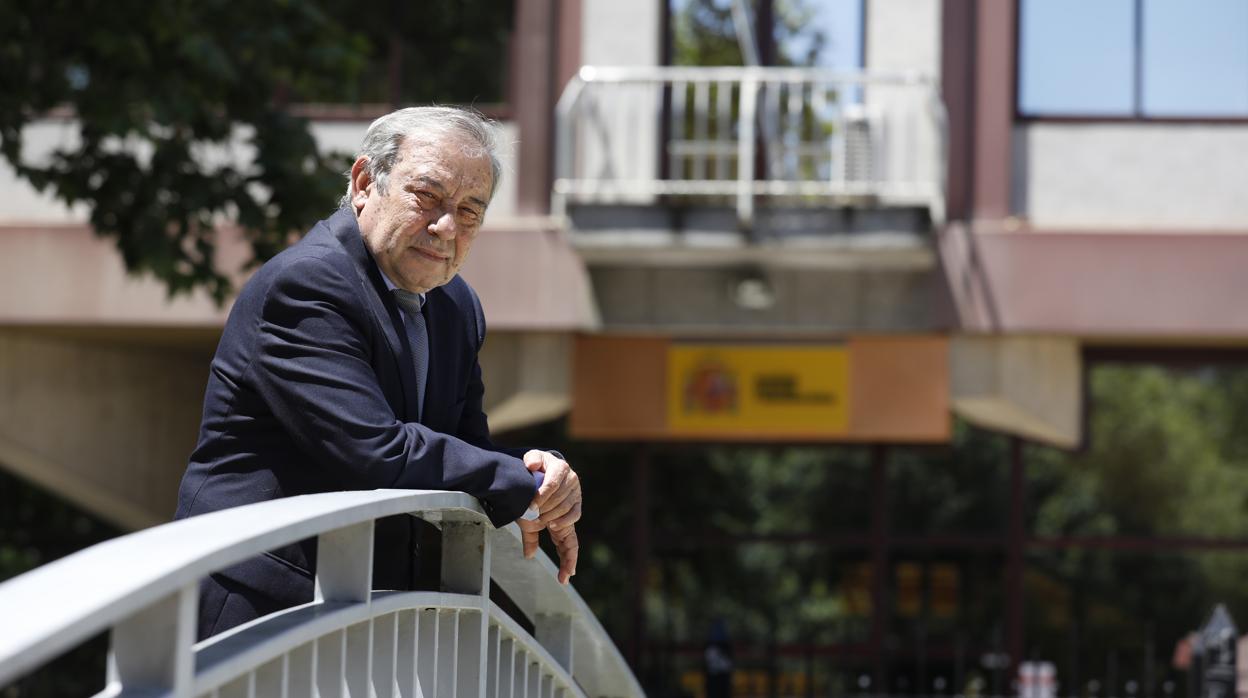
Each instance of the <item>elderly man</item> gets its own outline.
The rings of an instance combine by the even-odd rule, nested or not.
[[[574,525],[582,510],[578,477],[556,452],[502,450],[491,443],[482,406],[483,386],[477,356],[485,336],[484,317],[475,292],[457,275],[478,234],[501,173],[491,128],[475,111],[424,106],[396,111],[373,122],[351,170],[348,191],[338,211],[312,228],[305,238],[264,265],[243,289],[232,310],[210,370],[200,437],[180,487],[177,518],[285,496],[340,490],[394,488],[459,490],[478,497],[495,526],[510,523],[532,508],[539,518],[521,520],[527,556],[536,552],[538,532],[547,527],[560,555],[560,582],[575,574],[578,546]],[[316,545],[306,540],[213,574],[201,587],[199,637],[206,637],[265,614],[312,600]],[[377,521],[374,584],[378,588],[411,589],[418,579],[419,522],[406,516]]]

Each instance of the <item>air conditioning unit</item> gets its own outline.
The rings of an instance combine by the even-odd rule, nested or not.
[[[850,183],[867,183],[882,180],[881,151],[882,121],[877,114],[861,105],[855,104],[846,106],[841,123],[840,133],[834,133],[832,141],[832,179]]]

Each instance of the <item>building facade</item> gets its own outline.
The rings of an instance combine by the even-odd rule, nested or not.
[[[1248,35],[1199,42],[1210,47],[1196,62],[1155,27],[1188,23],[1194,35],[1248,19],[1231,4],[1208,2],[1177,13],[1162,1],[1119,0],[1099,15],[1075,2],[1024,0],[859,0],[860,65],[822,68],[673,66],[674,25],[682,3],[593,0],[516,0],[506,103],[491,109],[512,146],[506,176],[464,275],[480,293],[491,328],[483,359],[491,424],[499,432],[565,419],[570,439],[648,444],[851,444],[869,447],[882,468],[889,445],[946,445],[955,419],[1030,442],[1074,450],[1086,442],[1086,365],[1110,357],[1239,359],[1248,341],[1248,197],[1242,196],[1248,137],[1248,68],[1230,58]],[[227,313],[202,295],[169,300],[156,282],[127,276],[115,250],[88,230],[85,213],[40,195],[5,168],[0,172],[0,449],[0,465],[127,529],[169,519],[185,459],[194,442],[209,359]],[[1019,463],[1010,495],[1013,515],[1001,537],[1006,657],[1023,656],[1023,475]],[[381,108],[307,108],[315,136],[327,148],[351,150]],[[901,593],[890,563],[887,521],[862,522],[876,608]],[[76,137],[72,119],[50,116],[28,130],[33,155]],[[889,650],[886,620],[877,614],[866,640],[853,646],[877,672]],[[223,228],[220,264],[234,271],[244,259],[240,234]],[[750,3],[754,32],[767,35],[775,2]],[[1212,80],[1216,89],[1187,96],[1180,87]],[[1118,68],[1093,69],[1108,51]],[[649,555],[644,530],[632,555]],[[645,625],[633,629],[638,658]]]

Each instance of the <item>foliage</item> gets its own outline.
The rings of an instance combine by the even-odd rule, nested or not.
[[[1248,369],[1210,366],[1185,371],[1152,366],[1108,364],[1093,370],[1090,444],[1086,452],[1070,455],[1036,448],[1031,454],[1032,530],[1040,536],[1125,536],[1137,539],[1177,537],[1243,541],[1248,537],[1248,433],[1242,427],[1248,411]],[[1036,641],[1059,647],[1069,642],[1069,632],[1082,632],[1112,645],[1112,638],[1154,637],[1165,653],[1181,635],[1194,628],[1215,603],[1225,602],[1241,623],[1248,620],[1248,594],[1241,581],[1248,576],[1248,555],[1241,551],[1123,552],[1078,548],[1034,554],[1032,589],[1055,583],[1064,590],[1052,599],[1069,618],[1064,622],[1038,622]]]
[[[744,65],[732,16],[732,0],[678,0],[673,10],[673,64],[696,66]],[[815,65],[827,39],[821,31],[813,30],[811,22],[815,11],[807,0],[774,0],[775,24],[770,28],[777,48],[776,64],[784,66],[808,66]],[[769,28],[755,26],[755,34],[760,35]],[[749,4],[756,14],[758,4],[756,0]]]
[[[854,576],[869,563],[865,547],[802,542],[801,534],[863,536],[871,529],[872,505],[870,453],[862,447],[684,446],[651,447],[650,519],[651,563],[646,572],[646,631],[652,647],[701,645],[714,618],[726,618],[733,640],[761,649],[770,642],[865,642],[871,621],[852,589],[865,581]],[[1216,366],[1184,371],[1146,365],[1100,365],[1091,371],[1090,444],[1074,453],[1027,445],[1027,532],[1038,537],[1134,536],[1142,539],[1176,536],[1245,540],[1248,531],[1248,370]],[[1122,678],[1144,676],[1146,652],[1156,667],[1164,666],[1176,640],[1199,623],[1215,602],[1226,602],[1239,622],[1248,624],[1248,595],[1240,581],[1248,575],[1248,556],[1241,552],[1124,551],[1079,547],[1063,549],[1033,548],[1026,561],[1028,655],[1057,661],[1064,682],[1080,661],[1083,680],[1100,676],[1111,660]],[[1010,464],[1008,439],[957,422],[950,446],[889,449],[889,528],[897,536],[967,535],[999,540],[1007,531]],[[632,524],[638,513],[630,479],[640,446],[580,443],[564,448],[584,480],[587,514],[580,527],[584,548],[576,585],[623,647],[631,634]],[[896,549],[891,563],[952,564],[959,570],[956,615],[946,618],[907,616],[894,609],[887,640],[905,658],[916,636],[942,647],[963,646],[976,653],[1000,646],[1004,636],[1003,554],[998,549]],[[567,443],[556,428],[542,434],[516,435],[516,443]],[[729,543],[729,536],[778,535],[780,542]],[[642,667],[673,661],[670,653],[657,651]],[[899,600],[896,576],[887,580],[893,604]]]
[[[216,231],[224,221],[241,227],[253,254],[252,265],[269,258],[332,208],[344,185],[345,156],[320,152],[306,122],[288,108],[298,102],[494,101],[501,97],[505,48],[512,7],[508,0],[469,0],[423,6],[391,2],[376,10],[337,0],[315,2],[198,0],[87,2],[16,0],[0,4],[0,152],[21,178],[68,205],[83,204],[95,233],[115,241],[129,272],[154,274],[174,296],[202,286],[220,304],[232,290],[226,273],[214,264]],[[31,126],[57,113],[70,119],[66,137],[48,154],[29,147]],[[390,94],[391,50],[396,56],[399,94]]]
[[[120,534],[117,529],[63,501],[56,496],[12,475],[0,467],[0,582]],[[89,695],[99,691],[103,684],[108,640],[105,633],[89,640],[7,687],[0,685],[0,696]],[[50,593],[72,593],[72,590],[50,590]]]
[[[306,95],[305,99],[315,102],[385,103],[404,104],[432,102],[474,104],[505,102],[507,57],[515,7],[514,0],[463,0],[435,3],[387,2],[378,4],[375,10],[361,12],[351,0],[317,0],[326,13],[364,39],[365,67],[347,84],[325,86]]]
[[[19,175],[68,204],[86,203],[95,232],[115,240],[128,270],[152,272],[174,295],[202,285],[220,302],[229,291],[229,281],[214,266],[214,230],[221,219],[233,220],[245,229],[256,256],[263,260],[285,246],[289,234],[321,216],[341,185],[342,161],[320,154],[304,122],[287,112],[284,103],[314,89],[346,80],[361,67],[361,43],[313,4],[269,0],[241,5],[223,0],[176,0],[169,2],[24,2],[5,3],[0,20],[0,148]],[[44,157],[23,148],[26,127],[51,110],[68,107],[76,119],[76,134]],[[233,145],[240,140],[255,157],[243,157]]]

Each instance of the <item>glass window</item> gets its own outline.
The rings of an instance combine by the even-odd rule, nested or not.
[[[1134,110],[1134,0],[1022,0],[1020,9],[1019,56],[1019,109],[1029,115],[1071,114],[1088,115],[1130,115]]]
[[[1207,115],[1212,116],[1248,116],[1248,2],[1233,0],[1147,0],[1144,4],[1142,48],[1143,71],[1142,110],[1146,115],[1167,116]]]
[[[862,67],[863,0],[770,0],[772,24],[765,34],[775,42],[774,64],[783,65],[828,67],[850,71]],[[702,66],[715,65],[742,65],[744,61],[741,55],[734,21],[732,0],[668,0],[673,46],[673,64]],[[749,15],[756,42],[762,29],[758,25],[761,2],[751,2]]]
[[[1233,0],[1020,0],[1018,63],[1018,110],[1027,116],[1223,117],[1248,117],[1248,2]]]
[[[821,48],[816,58],[815,64],[824,67],[848,71],[856,70],[862,67],[863,0],[821,0],[809,4],[813,13],[811,24],[817,27],[823,38]]]

